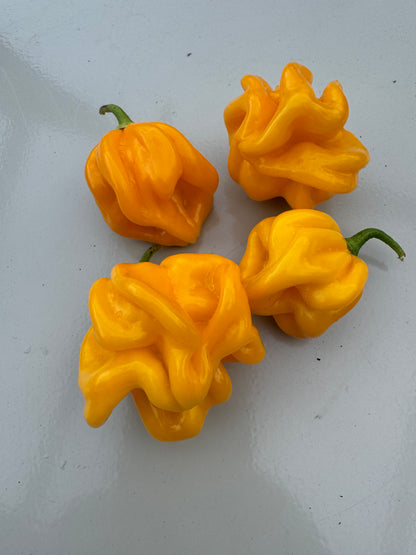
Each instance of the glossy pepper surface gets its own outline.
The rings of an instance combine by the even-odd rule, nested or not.
[[[258,362],[264,357],[264,348],[257,330],[253,325],[247,295],[242,285],[238,265],[223,257],[212,254],[193,254],[186,253],[167,257],[160,265],[149,262],[141,262],[134,264],[119,264],[112,269],[111,279],[103,278],[95,282],[90,290],[89,305],[92,326],[86,335],[81,348],[79,370],[79,384],[85,398],[85,418],[90,425],[98,426],[104,423],[113,409],[131,391],[147,430],[158,439],[167,440],[183,439],[197,434],[202,427],[206,413],[212,405],[224,402],[231,393],[231,383],[223,362],[239,361],[250,364]]]
[[[192,144],[175,127],[162,123],[133,123],[123,110],[113,104],[100,108],[100,113],[113,112],[120,123],[118,128],[107,133],[89,155],[85,169],[86,181],[107,224],[119,235],[165,245],[184,245],[195,242],[199,235],[201,227],[212,207],[214,193],[218,185],[218,175],[216,170]]]
[[[283,196],[292,208],[311,208],[337,194],[351,192],[358,184],[358,173],[369,161],[368,151],[352,133],[344,129],[348,116],[348,104],[339,81],[329,83],[320,98],[316,97],[312,87],[312,74],[306,67],[296,63],[289,63],[283,70],[279,86],[273,89],[261,77],[246,75],[241,82],[244,93],[227,106],[224,113],[224,120],[229,136],[230,147],[228,165],[230,175],[247,193],[252,199],[259,201]]]
[[[255,226],[249,236],[245,253],[240,263],[241,274],[253,314],[272,315],[280,328],[286,333],[295,337],[312,337],[320,335],[332,324],[352,309],[361,297],[368,275],[367,264],[356,255],[363,244],[372,237],[377,237],[393,248],[402,259],[405,253],[393,239],[378,229],[368,228],[347,239],[343,237],[337,223],[327,214],[311,209],[298,209],[284,212],[276,217],[267,218]]]

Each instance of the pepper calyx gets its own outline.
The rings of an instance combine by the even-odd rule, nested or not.
[[[366,228],[347,238],[345,238],[346,243],[349,250],[353,255],[357,256],[360,249],[370,238],[377,238],[392,248],[396,253],[401,261],[403,261],[406,254],[402,248],[393,238],[383,231],[377,228]]]
[[[134,123],[122,108],[114,104],[108,104],[100,107],[99,112],[102,116],[107,113],[112,113],[116,117],[119,124],[117,129],[123,129],[132,123]]]
[[[140,262],[147,262],[150,260],[154,253],[158,251],[161,247],[161,245],[155,244],[153,244],[146,250],[139,261]]]

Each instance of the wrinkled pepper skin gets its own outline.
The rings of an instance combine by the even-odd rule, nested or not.
[[[329,83],[320,98],[316,97],[311,85],[313,76],[306,67],[296,63],[289,63],[282,72],[280,85],[273,90],[261,77],[246,75],[241,82],[244,93],[227,106],[224,113],[224,120],[228,132],[230,147],[228,165],[230,175],[246,192],[252,199],[260,201],[282,196],[292,208],[312,208],[337,194],[349,193],[357,187],[358,173],[369,161],[369,152],[352,133],[344,129],[348,116],[348,104],[340,83],[336,81]]]
[[[132,123],[122,128],[114,129],[105,135],[89,155],[85,168],[86,181],[107,224],[119,235],[165,245],[183,246],[195,242],[200,233],[201,227],[212,207],[214,194],[218,185],[218,172],[203,156],[178,130],[164,123]]]
[[[245,253],[240,263],[242,279],[248,295],[253,314],[272,315],[280,328],[287,334],[300,338],[319,336],[331,325],[353,308],[360,298],[368,276],[368,269],[364,261],[351,253],[337,223],[327,214],[312,209],[300,209],[283,212],[278,216],[265,219],[255,226],[249,236]]]
[[[142,389],[136,389],[131,392],[138,411],[149,433],[155,438],[161,441],[178,441],[191,438],[197,435],[201,430],[207,413],[212,406],[226,402],[231,394],[232,386],[229,376],[223,365],[219,364],[218,368],[215,370],[211,386],[207,395],[199,404],[190,409],[179,412],[169,411],[161,409],[150,403],[150,401]]]
[[[84,416],[91,426],[99,426],[104,423],[114,408],[131,391],[148,432],[158,439],[172,441],[191,437],[199,433],[207,412],[212,405],[225,402],[231,393],[231,381],[222,363],[236,361],[251,364],[259,362],[264,356],[264,348],[257,330],[253,325],[247,296],[242,284],[238,264],[218,255],[185,253],[167,257],[160,265],[149,262],[141,262],[134,264],[119,264],[112,269],[111,279],[102,278],[95,282],[90,290],[89,305],[92,326],[85,336],[81,349],[79,367],[79,386],[85,398]]]

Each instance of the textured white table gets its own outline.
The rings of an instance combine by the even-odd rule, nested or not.
[[[416,431],[415,222],[416,4],[412,1],[212,1],[36,2],[3,0],[0,43],[1,221],[1,325],[2,379],[0,417],[2,423],[0,551],[6,555],[206,555],[217,554],[384,555],[416,553]],[[87,298],[90,285],[119,262],[135,262],[148,245],[116,236],[103,222],[83,178],[85,158],[102,135],[114,126],[112,116],[99,117],[97,107],[108,102],[119,104],[137,121],[164,121],[178,127],[217,168],[221,179],[214,206],[197,244],[187,251],[216,252],[239,262],[248,232],[259,220],[285,208],[284,202],[254,203],[230,179],[226,168],[228,145],[222,114],[226,104],[241,93],[240,78],[247,73],[259,74],[275,87],[288,61],[300,61],[312,70],[318,95],[330,80],[340,79],[349,102],[350,116],[346,127],[360,137],[371,153],[371,162],[361,173],[357,191],[318,206],[336,219],[347,236],[366,226],[382,227],[404,245],[408,256],[403,265],[386,246],[372,240],[361,251],[371,273],[362,299],[355,309],[317,340],[299,341],[282,335],[269,319],[255,318],[268,352],[263,363],[255,367],[231,365],[234,392],[229,402],[211,410],[199,437],[179,444],[162,444],[148,436],[129,397],[119,405],[102,429],[89,429],[83,418],[83,399],[76,382],[79,345],[89,325]],[[164,258],[161,250],[153,261]]]

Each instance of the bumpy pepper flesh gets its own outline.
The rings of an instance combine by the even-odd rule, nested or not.
[[[316,97],[311,85],[313,74],[305,67],[296,63],[289,63],[283,70],[280,83],[274,90],[260,77],[247,74],[241,81],[244,93],[227,106],[224,113],[224,120],[229,135],[230,147],[228,165],[230,175],[247,193],[252,199],[259,201],[283,196],[292,208],[311,208],[337,194],[351,192],[358,184],[358,173],[369,161],[369,152],[352,133],[344,129],[348,116],[348,104],[339,82],[335,81],[328,84],[320,98]]]
[[[118,128],[107,133],[89,155],[85,169],[86,181],[107,224],[119,235],[165,245],[184,245],[195,242],[199,235],[201,227],[212,207],[214,193],[218,185],[218,174],[215,169],[178,130],[164,123],[133,123],[120,107],[108,104],[100,109],[100,113],[113,112],[120,123]]]
[[[111,279],[103,278],[95,282],[90,290],[89,305],[92,326],[86,335],[81,348],[79,370],[79,384],[85,398],[85,417],[90,426],[102,425],[118,403],[131,391],[147,430],[158,439],[167,440],[185,439],[197,434],[202,427],[206,413],[212,405],[224,402],[231,393],[231,382],[222,362],[238,361],[250,364],[258,362],[264,357],[264,348],[257,330],[253,325],[247,295],[242,285],[238,264],[218,255],[185,253],[168,257],[159,265],[149,262],[140,262],[136,264],[119,264],[112,269]]]
[[[314,337],[320,335],[332,324],[352,309],[361,297],[368,275],[368,269],[364,261],[356,256],[363,243],[373,237],[379,238],[393,248],[401,259],[406,255],[399,245],[390,237],[380,230],[373,228],[366,229],[347,239],[343,237],[337,223],[327,214],[311,209],[298,209],[284,212],[276,217],[267,218],[255,226],[249,235],[245,253],[240,263],[242,280],[247,292],[252,312],[261,315],[272,315],[280,328],[286,333],[295,337]]]
[[[227,372],[221,363],[214,373],[212,382],[208,394],[199,404],[190,409],[178,412],[161,409],[152,404],[144,391],[140,389],[136,389],[131,392],[138,411],[148,431],[152,436],[161,441],[177,441],[191,438],[197,435],[201,430],[207,413],[212,406],[226,402],[231,394],[232,388],[231,381]]]

